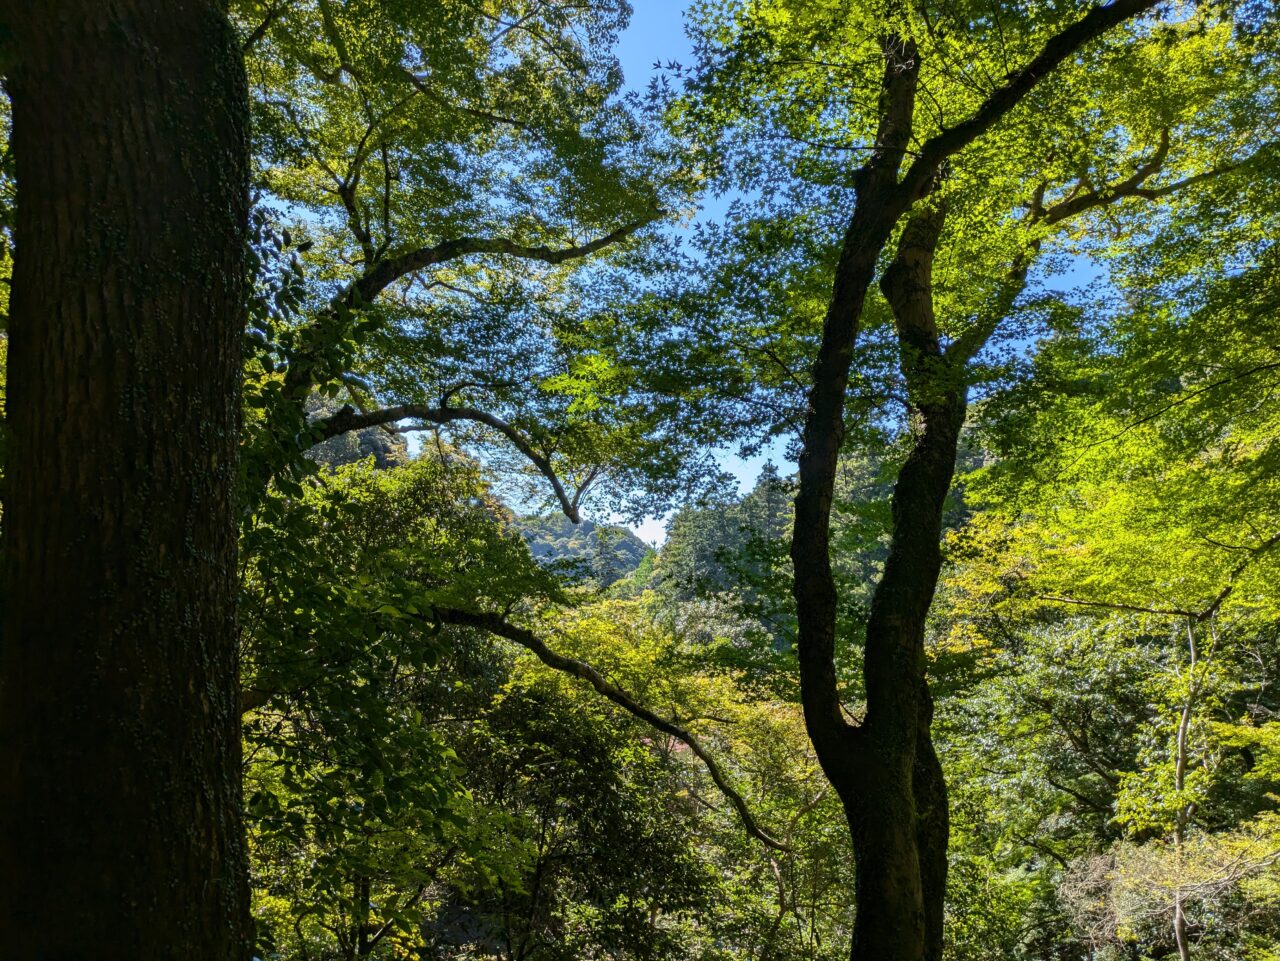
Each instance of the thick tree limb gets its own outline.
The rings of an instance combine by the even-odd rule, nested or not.
[[[629,237],[664,214],[660,210],[587,243],[561,248],[522,245],[505,238],[458,238],[379,261],[368,268],[363,275],[335,298],[330,306],[311,325],[321,330],[342,323],[345,311],[370,302],[389,285],[408,274],[470,254],[491,253],[556,264],[585,257]],[[538,453],[523,434],[504,420],[480,410],[446,407],[432,408],[404,405],[373,414],[358,414],[352,409],[317,422],[320,430],[319,442],[349,430],[389,423],[408,417],[418,417],[436,424],[465,419],[484,423],[505,436],[548,479],[565,514],[576,523],[580,520],[579,505],[587,486],[583,484],[570,496],[546,457]],[[338,376],[338,372],[321,369],[316,354],[305,348],[290,358],[285,377],[285,394],[301,404],[319,381]]]
[[[937,960],[941,957],[948,826],[945,783],[929,732],[933,707],[924,673],[923,624],[936,584],[942,506],[953,475],[956,443],[966,408],[963,383],[912,398],[922,428],[895,486],[893,501],[894,538],[868,620],[864,669],[868,706],[866,720],[854,728],[841,717],[835,651],[838,597],[830,562],[830,516],[843,434],[849,374],[867,292],[875,276],[878,258],[905,212],[935,186],[947,160],[995,125],[1045,76],[1106,30],[1154,6],[1159,0],[1113,0],[1052,37],[1037,56],[999,88],[964,122],[929,139],[900,180],[898,172],[911,137],[919,64],[918,51],[887,38],[875,152],[855,178],[856,198],[840,254],[814,367],[800,458],[792,544],[801,687],[806,724],[821,765],[846,806],[858,868],[858,914],[853,937],[853,957],[862,961],[893,958]],[[923,380],[929,368],[948,365],[923,335]],[[933,325],[922,318],[905,329],[909,336],[924,334]],[[928,278],[915,269],[899,278],[914,285]],[[924,593],[912,588],[928,580]],[[906,369],[918,358],[904,357]]]
[[[919,53],[915,41],[893,34],[884,39],[882,46],[885,64],[878,110],[880,116],[872,158],[863,169],[869,179],[883,178],[887,182],[897,175],[911,139],[919,78]]]
[[[266,705],[277,692],[259,688],[249,688],[241,686],[238,704],[238,710],[241,715]]]
[[[1151,157],[1141,163],[1130,177],[1110,185],[1065,199],[1050,207],[1033,209],[1033,218],[1047,225],[1054,225],[1086,211],[1132,197],[1151,200],[1166,197],[1192,186],[1229,174],[1254,161],[1265,151],[1275,148],[1273,143],[1268,143],[1240,162],[1227,164],[1156,187],[1145,187],[1146,182],[1162,170],[1170,148],[1169,130],[1161,130],[1160,141]]]
[[[844,437],[845,401],[853,350],[868,289],[873,281],[878,258],[909,201],[896,181],[911,132],[920,61],[916,47],[891,34],[882,43],[884,62],[876,148],[857,176],[857,200],[844,237],[813,370],[798,467],[799,484],[791,549],[799,631],[797,649],[806,726],[824,770],[833,781],[843,777],[834,758],[844,758],[851,728],[843,717],[835,661],[836,590],[830,562],[830,517],[837,464]]]
[[[933,302],[932,270],[936,249],[946,220],[946,209],[942,205],[914,209],[905,226],[894,258],[882,276],[880,286],[890,306],[901,350],[901,364],[908,390],[917,405],[925,399],[919,394],[927,388],[928,376],[937,365],[928,363],[930,359],[941,360],[943,356]]]
[[[471,254],[497,254],[556,265],[588,256],[629,237],[662,216],[663,212],[658,210],[645,217],[622,226],[607,234],[585,243],[559,248],[523,245],[506,238],[462,237],[443,241],[434,245],[421,247],[374,264],[338,298],[338,303],[349,308],[368,303],[394,282],[420,270]]]
[[[936,248],[945,223],[944,205],[919,207],[906,223],[893,260],[881,278],[881,288],[890,306],[898,336],[901,368],[906,382],[915,430],[911,449],[897,477],[892,500],[892,537],[883,572],[873,594],[867,625],[864,664],[867,704],[867,726],[887,722],[893,730],[912,730],[927,711],[924,681],[924,627],[941,566],[940,537],[943,505],[952,480],[957,442],[967,407],[962,366],[950,362],[942,350],[933,306],[932,271]],[[918,686],[909,697],[902,690],[908,685]],[[921,734],[927,739],[927,724]]]
[[[715,759],[692,733],[680,726],[657,715],[607,679],[587,663],[560,654],[552,650],[532,632],[509,623],[498,616],[437,607],[433,612],[437,620],[442,623],[478,628],[512,641],[532,652],[541,662],[552,668],[586,681],[600,694],[652,727],[684,743],[702,762],[716,786],[733,806],[747,832],[770,848],[787,851],[789,846],[774,838],[759,826],[742,796],[735,790]]]
[[[1036,84],[1084,46],[1116,26],[1153,8],[1160,0],[1113,0],[1113,2],[1091,9],[1089,13],[1048,40],[1038,55],[1022,68],[1010,76],[1006,83],[992,92],[974,114],[955,126],[943,130],[926,142],[903,178],[903,187],[913,197],[920,197],[933,179],[940,164],[973,142],[1017,106]]]
[[[520,245],[503,238],[458,238],[375,263],[335,301],[335,305],[350,307],[369,302],[393,282],[413,272],[469,254],[496,253],[555,264],[588,256],[629,236],[661,215],[660,210],[647,218],[624,226],[602,237],[578,246],[562,248]],[[318,443],[352,430],[389,424],[407,418],[415,418],[438,425],[460,420],[482,423],[503,435],[531,462],[548,481],[565,515],[575,523],[580,522],[580,502],[586,491],[586,482],[570,495],[548,458],[537,451],[525,435],[508,422],[492,414],[475,408],[405,404],[371,412],[359,412],[349,405],[329,417],[314,422]],[[286,376],[287,387],[299,394],[308,389],[314,378],[309,364],[294,362]],[[368,251],[370,238],[356,233]]]
[[[404,404],[368,412],[360,412],[350,405],[346,405],[336,413],[312,423],[316,444],[350,431],[391,424],[409,417],[439,425],[461,420],[481,423],[502,434],[534,465],[550,484],[566,516],[576,524],[580,521],[579,506],[587,485],[580,486],[572,496],[568,493],[549,459],[534,448],[528,437],[507,421],[488,412],[468,407],[434,407],[418,404]]]

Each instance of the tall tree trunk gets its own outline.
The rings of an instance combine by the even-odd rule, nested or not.
[[[250,951],[246,859],[240,816],[240,758],[234,630],[239,349],[244,310],[248,196],[247,95],[239,49],[222,4],[209,0],[5,0],[0,3],[17,169],[18,201],[8,374],[9,442],[5,467],[0,682],[0,954],[21,959],[187,959],[243,961]]]
[[[877,108],[878,124],[873,150],[856,175],[856,197],[837,267],[812,374],[800,456],[791,551],[798,625],[797,649],[806,726],[823,770],[841,797],[850,823],[858,872],[853,956],[856,961],[935,961],[941,954],[948,829],[945,782],[928,733],[932,710],[924,677],[923,630],[940,568],[941,511],[954,469],[956,446],[965,411],[962,349],[951,362],[938,347],[930,290],[917,286],[932,266],[932,243],[906,242],[900,252],[915,250],[898,271],[901,284],[886,276],[886,297],[912,301],[895,312],[909,389],[917,428],[915,443],[894,489],[892,549],[872,604],[864,667],[867,696],[866,721],[855,726],[843,718],[835,660],[837,594],[830,562],[830,514],[844,431],[845,395],[864,302],[881,253],[903,215],[928,193],[947,161],[992,128],[1041,81],[1088,42],[1156,5],[1157,0],[1110,0],[1050,37],[1037,55],[995,88],[968,118],[944,128],[913,150],[914,159],[902,170],[911,137],[921,55],[911,39],[888,33],[881,39],[885,65]],[[932,229],[924,217],[919,230]]]
[[[1178,802],[1173,832],[1176,867],[1173,913],[1173,934],[1180,961],[1190,961],[1191,953],[1184,899],[1185,850],[1187,834],[1194,811],[1194,804],[1185,800],[1186,775],[1190,760],[1190,744],[1191,730],[1200,690],[1198,671],[1200,663],[1195,620],[1189,618],[1186,627],[1189,659],[1187,674],[1187,688],[1176,734],[1174,788]]]
[[[952,484],[960,432],[966,415],[965,357],[950,357],[942,350],[933,309],[932,270],[935,249],[946,219],[943,208],[924,209],[912,214],[903,231],[894,260],[882,276],[881,287],[893,312],[915,439],[894,487],[890,552],[873,598],[867,629],[865,673],[869,719],[866,736],[886,741],[886,750],[910,762],[908,792],[886,798],[910,824],[922,909],[919,922],[925,961],[941,961],[949,823],[945,779],[930,737],[933,707],[925,676],[924,629],[942,566],[941,540],[944,502]],[[875,719],[870,718],[872,704],[877,706]]]
[[[926,211],[910,219],[881,285],[893,310],[911,405],[915,439],[895,485],[892,509],[892,540],[884,571],[873,597],[867,628],[864,668],[868,715],[863,725],[829,728],[818,753],[843,802],[852,833],[857,873],[857,911],[852,950],[855,960],[940,961],[949,829],[945,780],[931,740],[932,703],[925,678],[924,631],[941,567],[943,506],[952,481],[958,441],[966,410],[963,362],[955,363],[942,352],[933,312],[931,274],[934,250],[945,219],[942,211]]]

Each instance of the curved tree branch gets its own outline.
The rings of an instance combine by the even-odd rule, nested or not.
[[[1070,197],[1040,212],[1039,220],[1048,225],[1053,225],[1091,209],[1130,196],[1135,196],[1145,181],[1161,169],[1170,149],[1169,129],[1165,128],[1161,131],[1159,144],[1151,157],[1139,165],[1131,176],[1115,184]]]
[[[1036,57],[1009,77],[1005,84],[996,89],[970,117],[953,127],[944,129],[925,143],[901,183],[911,197],[921,197],[933,180],[940,164],[973,142],[1002,119],[1045,77],[1085,45],[1119,24],[1156,6],[1159,0],[1113,0],[1113,2],[1092,8],[1086,15],[1050,38]]]
[[[733,788],[724,772],[714,758],[694,735],[682,727],[659,716],[605,678],[589,664],[560,654],[552,650],[532,632],[509,623],[497,616],[452,609],[435,608],[432,613],[442,623],[478,628],[512,641],[532,652],[541,662],[552,668],[586,681],[599,693],[648,725],[684,743],[702,762],[717,787],[733,806],[747,832],[767,846],[776,850],[789,851],[789,847],[766,832],[759,826],[742,796]]]
[[[345,312],[370,303],[391,284],[417,271],[472,254],[497,254],[538,261],[554,265],[588,256],[628,237],[663,215],[664,211],[656,210],[647,216],[583,244],[559,248],[523,245],[506,238],[460,237],[386,258],[368,266],[360,276],[333,298],[329,307],[316,318],[311,327],[320,331],[342,323]],[[315,383],[325,376],[317,370],[317,361],[312,350],[304,347],[290,361],[285,376],[286,393],[300,401],[306,398]],[[336,182],[342,182],[342,178],[330,171]]]
[[[515,118],[462,104],[453,103],[433,90],[426,81],[411,70],[402,67],[401,72],[404,77],[418,92],[438,105],[457,110],[464,114],[496,124],[506,125],[522,131],[531,131],[531,125]]]
[[[1184,618],[1194,623],[1202,623],[1215,616],[1234,591],[1236,579],[1240,576],[1256,561],[1266,555],[1280,544],[1280,531],[1261,541],[1257,546],[1247,548],[1249,554],[1228,572],[1227,582],[1213,598],[1200,610],[1175,607],[1163,608],[1118,602],[1099,601],[1046,594],[1035,594],[1036,599],[1062,604]]]
[[[1129,177],[1115,183],[1081,193],[1075,193],[1048,207],[1043,206],[1044,186],[1039,187],[1029,206],[1027,225],[1056,226],[1076,216],[1132,197],[1153,200],[1172,195],[1184,189],[1231,173],[1254,160],[1275,145],[1268,143],[1239,163],[1223,165],[1158,187],[1146,187],[1146,182],[1162,170],[1170,148],[1169,130],[1163,129],[1156,149],[1148,159],[1140,163]],[[1015,258],[1006,276],[996,299],[996,306],[985,323],[977,324],[954,341],[945,353],[968,362],[981,350],[1010,311],[1026,286],[1030,265],[1040,250],[1043,238],[1036,236]]]
[[[480,253],[497,254],[538,261],[553,265],[588,256],[626,238],[663,215],[663,210],[655,210],[647,216],[583,244],[560,248],[522,245],[505,238],[461,237],[378,261],[336,297],[311,325],[317,340],[323,341],[332,328],[342,329],[348,310],[368,303],[395,281],[419,270],[463,256]],[[460,419],[483,423],[505,436],[548,479],[565,515],[576,524],[580,521],[579,506],[591,477],[570,496],[547,458],[534,449],[528,438],[509,423],[489,413],[468,408],[401,406],[369,414],[360,414],[350,407],[318,422],[317,443],[350,430],[390,423],[410,416],[440,424]],[[290,357],[284,380],[285,394],[301,406],[317,383],[342,372],[326,368],[313,348],[305,347]]]
[[[404,404],[368,412],[360,412],[350,405],[346,405],[333,415],[316,420],[311,424],[316,444],[350,431],[391,424],[412,417],[438,426],[460,420],[481,423],[502,434],[529,460],[550,483],[565,515],[574,523],[580,522],[579,505],[586,488],[584,484],[570,497],[549,459],[534,448],[528,437],[510,423],[491,413],[470,407],[431,407],[420,404]]]
[[[1191,618],[1195,620],[1200,612],[1179,608],[1162,608],[1118,602],[1097,601],[1049,594],[1035,594],[1036,599],[1058,604],[1105,609],[1162,616]]]
[[[388,286],[411,273],[464,256],[474,254],[498,254],[555,265],[588,256],[629,237],[663,215],[663,211],[655,210],[646,217],[626,224],[607,234],[582,244],[558,248],[519,244],[507,238],[463,237],[446,240],[434,245],[421,247],[396,256],[387,258],[372,266],[336,299],[341,306],[351,307],[370,302]]]

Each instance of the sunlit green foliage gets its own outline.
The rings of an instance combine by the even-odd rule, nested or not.
[[[983,410],[991,442],[1003,457],[966,484],[976,514],[950,543],[957,566],[948,591],[949,643],[981,651],[992,680],[975,689],[953,722],[989,741],[995,757],[975,765],[961,742],[953,748],[955,771],[975,771],[974,823],[1023,867],[1037,864],[1046,910],[1066,912],[1058,923],[1105,954],[1133,944],[1157,957],[1171,949],[1174,903],[1183,901],[1199,954],[1208,957],[1263,957],[1275,938],[1274,867],[1280,847],[1274,824],[1276,776],[1268,748],[1277,692],[1269,667],[1277,656],[1280,490],[1275,487],[1276,413],[1268,398],[1274,384],[1274,260],[1268,247],[1248,270],[1202,285],[1190,301],[1154,284],[1116,313],[1104,312],[1041,345],[1025,378]],[[980,795],[1021,800],[992,805]]]
[[[965,116],[1085,4],[931,5],[714,0],[690,7],[696,61],[668,71],[644,100],[624,96],[612,46],[629,13],[626,3],[237,1],[253,96],[258,211],[250,265],[258,279],[246,342],[242,645],[247,800],[263,958],[820,959],[847,957],[855,885],[844,813],[814,759],[801,722],[788,546],[793,480],[772,469],[747,496],[714,492],[680,505],[655,555],[552,520],[517,524],[512,509],[661,511],[711,473],[710,447],[794,435],[858,167],[872,143],[887,24],[918,43],[924,68],[910,149]],[[1171,4],[1145,26],[1114,31],[1053,75],[990,133],[954,158],[924,205],[947,211],[931,291],[943,341],[975,346],[963,373],[974,407],[946,520],[949,563],[928,639],[937,738],[953,798],[947,960],[1174,957],[1173,902],[1184,903],[1196,958],[1275,958],[1280,919],[1276,657],[1280,657],[1280,422],[1277,414],[1275,37],[1264,10]],[[906,409],[899,343],[885,301],[873,292],[857,345],[831,542],[840,598],[837,657],[845,711],[859,715],[861,646],[891,527],[888,499],[916,427]],[[482,616],[532,633],[701,742],[781,850],[754,839],[686,742],[656,730],[534,651],[465,621]],[[688,253],[666,231],[715,191],[732,195],[727,216],[696,225]],[[318,449],[325,422],[345,411],[372,415],[369,435],[342,432]],[[584,557],[587,577],[538,562],[528,548]],[[401,447],[404,426],[426,441]]]
[[[493,954],[567,959],[602,950],[616,957],[731,958],[749,945],[817,957],[839,957],[837,932],[847,925],[845,842],[807,747],[795,707],[745,698],[730,670],[699,667],[698,641],[673,633],[656,597],[596,602],[574,610],[554,605],[567,599],[466,461],[454,458],[377,471],[364,463],[323,478],[300,499],[270,498],[245,534],[246,780],[258,895],[255,908],[263,950],[282,957],[393,957],[421,949],[443,958]],[[734,779],[762,819],[794,846],[786,855],[767,852],[746,835],[697,760],[680,744],[609,706],[581,683],[481,634],[440,624],[435,612],[455,607],[524,611],[562,654],[587,660],[644,703],[660,705],[730,760]],[[801,948],[805,941],[830,943],[834,955]]]
[[[251,367],[250,397],[266,411],[265,435],[255,442],[270,471],[278,471],[316,440],[305,421],[307,394],[316,389],[367,412],[412,406],[446,414],[385,416],[387,427],[408,419],[485,455],[522,490],[562,509],[593,487],[614,501],[660,502],[700,469],[696,432],[673,431],[682,398],[657,392],[646,354],[662,330],[640,338],[620,333],[620,316],[672,257],[650,224],[679,215],[691,188],[672,143],[623,98],[612,43],[630,11],[626,3],[365,3],[334,0],[243,0],[234,11],[245,35],[261,203],[283,222],[308,281],[290,314],[258,327],[265,380]],[[567,489],[559,503],[548,495],[546,474],[557,473]]]

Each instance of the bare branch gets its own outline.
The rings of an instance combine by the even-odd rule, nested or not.
[[[1133,604],[1090,600],[1043,594],[1034,595],[1038,599],[1062,604],[1184,618],[1193,623],[1202,623],[1216,616],[1235,589],[1235,581],[1256,561],[1280,544],[1280,532],[1276,532],[1253,547],[1247,548],[1249,554],[1229,571],[1226,583],[1204,608],[1196,610],[1175,607],[1171,608],[1146,607]]]
[[[625,225],[603,236],[582,244],[558,248],[522,245],[506,238],[461,237],[413,250],[395,257],[388,258],[371,267],[338,298],[339,303],[348,307],[370,302],[389,285],[414,272],[470,254],[498,254],[555,265],[588,256],[627,238],[663,215],[663,211],[657,210],[643,218]]]
[[[1228,577],[1228,583],[1210,603],[1205,609],[1196,615],[1195,620],[1200,621],[1206,621],[1215,616],[1234,590],[1236,579],[1259,558],[1265,555],[1280,543],[1280,531],[1265,539],[1258,545],[1249,549],[1248,555],[1233,567]]]
[[[1103,813],[1108,813],[1112,810],[1110,804],[1104,803],[1052,778],[1046,776],[1044,780],[1052,787],[1072,797],[1091,810]],[[1059,856],[1053,855],[1058,861],[1062,860]]]
[[[316,444],[350,431],[391,424],[404,419],[415,418],[438,426],[459,420],[481,423],[502,434],[529,460],[550,483],[565,515],[576,524],[580,521],[579,507],[586,485],[582,486],[570,497],[549,459],[536,450],[527,436],[507,421],[486,411],[467,407],[431,407],[420,404],[404,404],[368,412],[360,412],[348,404],[334,414],[314,421],[311,425]]]
[[[1131,421],[1110,435],[1084,445],[1081,449],[1085,451],[1118,439],[1129,432],[1204,394],[1258,374],[1280,368],[1280,362],[1271,362],[1257,365],[1219,379],[1181,394],[1174,400],[1162,405]],[[1083,453],[1069,467],[1085,455]]]
[[[714,758],[694,735],[684,728],[659,716],[605,678],[589,664],[560,654],[552,650],[532,632],[509,623],[495,615],[436,608],[432,613],[442,623],[479,628],[512,641],[532,652],[541,662],[554,669],[586,681],[600,694],[652,727],[682,742],[701,760],[714,783],[733,806],[747,832],[767,846],[776,850],[789,851],[789,847],[771,836],[759,826],[742,796],[733,788],[724,772]]]

